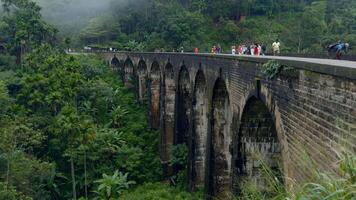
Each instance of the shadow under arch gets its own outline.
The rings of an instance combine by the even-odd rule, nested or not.
[[[110,65],[111,63],[111,67],[115,70],[113,71],[119,71],[123,70],[121,68],[121,64],[119,60],[115,55],[111,60]]]
[[[213,199],[215,198],[220,199],[224,199],[229,197],[231,189],[231,162],[232,156],[230,150],[231,138],[231,126],[232,116],[230,104],[229,95],[225,82],[222,78],[218,78],[215,83],[213,91],[212,103],[211,108],[211,121],[210,134],[208,137],[209,150],[207,172],[208,176],[207,185],[207,199]]]
[[[204,186],[205,176],[206,149],[207,144],[208,118],[207,119],[208,108],[207,106],[208,102],[206,96],[206,79],[203,70],[198,70],[195,77],[195,82],[193,94],[192,109],[192,132],[191,143],[190,152],[191,150],[190,161],[191,159],[189,170],[190,168],[190,187],[193,192],[200,186]]]
[[[148,97],[147,90],[148,85],[147,70],[147,66],[145,61],[141,59],[138,64],[137,74],[138,78],[137,85],[138,93],[138,97],[140,102],[143,103],[147,101],[147,95]]]
[[[250,95],[245,105],[243,110],[237,135],[234,147],[233,164],[233,189],[235,194],[239,194],[241,190],[242,185],[247,182],[252,183],[260,191],[268,193],[268,187],[266,186],[269,180],[274,179],[271,173],[267,176],[264,170],[268,169],[283,183],[282,174],[281,159],[282,157],[281,146],[273,117],[264,101],[257,95]]]
[[[150,87],[150,114],[151,128],[153,129],[157,129],[157,131],[160,127],[160,110],[161,90],[161,74],[160,67],[158,63],[159,62],[154,61],[151,66],[150,75]]]
[[[127,57],[127,58],[124,63],[123,78],[124,76],[124,83],[126,87],[130,88],[134,87],[134,83],[135,79],[134,75],[135,73],[134,65],[130,57]]]
[[[180,69],[178,77],[177,100],[176,111],[177,115],[176,120],[175,144],[184,144],[188,145],[189,140],[191,120],[191,105],[192,101],[191,86],[189,72],[186,66],[184,64]]]

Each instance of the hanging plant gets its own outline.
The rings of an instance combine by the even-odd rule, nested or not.
[[[295,71],[294,68],[285,66],[280,64],[275,60],[271,60],[269,61],[263,65],[262,66],[262,71],[267,77],[267,78],[271,80],[275,78],[283,72],[287,72],[287,74],[292,74],[293,71]]]
[[[281,65],[275,60],[271,60],[269,61],[263,65],[262,66],[262,71],[267,77],[267,78],[272,80],[273,79],[278,76],[278,74],[282,71],[284,67]]]

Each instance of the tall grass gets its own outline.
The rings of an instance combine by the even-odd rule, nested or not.
[[[261,172],[266,185],[264,190],[262,191],[252,182],[247,180],[242,183],[240,189],[240,194],[232,199],[237,200],[356,200],[356,155],[351,153],[342,153],[340,156],[339,167],[340,175],[330,174],[332,173],[321,172],[311,160],[307,161],[309,166],[313,165],[312,176],[311,182],[299,185],[296,183],[291,187],[294,189],[287,189],[283,182],[273,170],[271,170],[261,159]]]

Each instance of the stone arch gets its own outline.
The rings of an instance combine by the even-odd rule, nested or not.
[[[129,57],[125,60],[124,65],[124,82],[125,86],[129,87],[130,88],[134,86],[134,65],[131,59]]]
[[[119,60],[115,55],[111,60],[110,62],[111,66],[114,71],[121,71],[121,64]]]
[[[264,177],[262,170],[267,167],[279,177],[281,177],[282,168],[281,167],[281,146],[273,118],[267,106],[257,93],[256,95],[251,95],[244,106],[237,135],[237,140],[234,149],[234,165],[233,163],[234,170],[233,181],[234,191],[238,193],[242,184],[246,181],[250,181],[251,183],[255,184],[258,189],[265,192],[268,192],[266,186],[266,179],[271,177]]]
[[[159,129],[160,127],[160,112],[161,84],[161,76],[160,67],[158,63],[159,62],[154,61],[152,64],[150,72],[150,110],[151,128],[155,129]]]
[[[141,103],[143,103],[147,98],[147,66],[145,61],[141,59],[138,64],[138,74],[137,72],[138,80],[138,97]]]
[[[195,80],[194,90],[193,97],[192,130],[191,155],[192,164],[191,169],[191,179],[192,184],[191,185],[193,191],[196,187],[204,185],[205,177],[206,148],[207,144],[208,119],[207,116],[208,111],[206,93],[206,79],[203,71],[199,70],[196,75]]]
[[[164,72],[163,93],[162,98],[163,96],[163,114],[161,138],[161,159],[163,164],[164,172],[166,177],[173,175],[173,169],[169,166],[169,162],[171,158],[171,150],[174,143],[175,117],[175,110],[176,90],[176,86],[174,73],[174,69],[172,64],[168,63],[165,67]]]
[[[177,100],[177,110],[176,125],[176,129],[175,144],[186,144],[188,145],[189,140],[191,120],[191,105],[192,99],[191,86],[189,72],[187,68],[183,65],[180,70],[179,73],[178,77]]]
[[[208,197],[215,197],[219,199],[223,199],[228,197],[230,193],[231,189],[231,160],[232,156],[230,151],[230,147],[232,139],[231,134],[231,110],[228,91],[225,82],[222,78],[218,78],[215,83],[213,91],[212,103],[211,112],[211,124],[209,140],[210,151],[209,155],[208,180]]]

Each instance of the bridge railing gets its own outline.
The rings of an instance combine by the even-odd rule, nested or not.
[[[324,53],[314,53],[310,54],[304,53],[282,53],[277,56],[286,57],[291,57],[308,58],[312,58],[329,59],[333,59],[328,56],[327,53],[323,54]],[[94,50],[84,50],[76,51],[78,50],[73,50],[69,52],[67,50],[67,53],[133,53],[135,52],[121,51],[114,49],[115,50],[104,49],[96,49]],[[347,54],[342,56],[341,60],[354,61],[356,61],[356,55],[351,54]],[[181,53],[179,52],[151,52],[154,53]],[[267,54],[267,56],[274,56],[271,54]],[[199,54],[208,54],[207,53],[200,53],[196,53]],[[193,52],[184,52],[187,53],[195,53]]]

